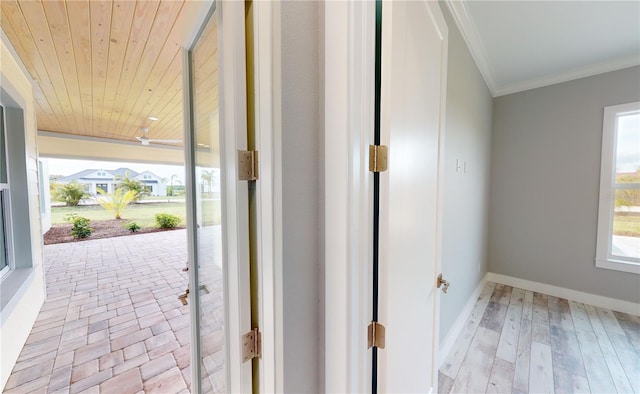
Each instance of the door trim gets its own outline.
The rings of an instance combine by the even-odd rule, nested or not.
[[[375,23],[375,2],[325,2],[323,14],[332,16],[324,20],[324,133],[324,155],[326,159],[324,165],[324,263],[324,337],[325,361],[324,392],[371,392],[371,353],[367,349],[366,331],[372,311],[371,283],[372,219],[372,184],[368,167],[368,146],[373,143]]]
[[[262,333],[262,361],[260,369],[260,391],[264,393],[284,392],[283,280],[282,174],[281,95],[280,2],[253,1],[254,44],[254,60],[255,134],[256,148],[260,153],[259,169],[260,179],[256,184],[257,208],[258,282],[260,299],[259,312],[259,323]]]

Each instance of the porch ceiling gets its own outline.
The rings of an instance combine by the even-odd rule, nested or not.
[[[51,1],[1,0],[0,26],[20,57],[35,83],[38,129],[51,132],[132,141],[141,134],[140,127],[149,127],[148,137],[154,139],[183,139],[182,72],[181,47],[193,28],[195,20],[206,2],[173,0],[169,1],[142,0],[138,1],[97,1],[91,0]],[[148,117],[157,117],[158,121],[151,121]]]

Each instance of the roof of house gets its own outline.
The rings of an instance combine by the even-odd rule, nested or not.
[[[71,175],[58,179],[59,182],[70,182],[76,180],[107,180],[103,178],[99,179],[93,178],[89,178],[88,176],[98,171],[103,171],[108,173],[114,177],[119,176],[126,176],[127,172],[129,177],[134,178],[141,174],[128,168],[122,167],[114,170],[94,169],[87,169]],[[143,172],[148,173],[157,177],[158,176],[149,171],[145,171]]]

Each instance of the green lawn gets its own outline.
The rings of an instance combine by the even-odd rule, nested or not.
[[[622,215],[616,214],[614,218],[614,234],[617,235],[640,237],[640,215]]]
[[[129,221],[134,221],[139,224],[142,228],[156,227],[155,219],[155,215],[159,213],[166,213],[178,216],[182,219],[181,225],[186,225],[186,210],[184,201],[180,202],[166,202],[133,204],[128,206],[122,214],[122,218]],[[114,219],[113,215],[97,204],[88,206],[66,207],[52,207],[52,223],[55,224],[67,223],[65,217],[72,212],[92,220],[105,220]],[[212,201],[207,201],[203,209],[204,225],[220,224],[220,200],[214,200]]]
[[[142,228],[155,227],[155,214],[160,213],[166,213],[178,216],[182,219],[182,225],[185,224],[185,203],[156,203],[148,204],[133,204],[128,206],[121,215],[123,219],[137,222]],[[98,205],[87,205],[89,206],[66,207],[52,207],[52,224],[67,223],[65,217],[72,212],[92,220],[105,220],[114,219],[114,215]]]
[[[184,202],[185,198],[184,194],[181,196],[163,196],[165,197],[157,196],[145,196],[142,201],[149,201],[170,202]]]

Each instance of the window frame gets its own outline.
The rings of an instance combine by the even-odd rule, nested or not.
[[[15,269],[15,261],[13,251],[13,244],[11,226],[10,193],[10,190],[8,184],[0,183],[0,193],[3,197],[0,200],[0,204],[2,204],[2,211],[0,214],[0,218],[3,222],[3,230],[4,238],[0,240],[0,242],[4,242],[4,250],[6,261],[6,266],[0,269],[0,281],[4,279],[11,271]]]
[[[619,116],[636,113],[640,113],[640,101],[604,107],[600,184],[598,219],[595,267],[640,274],[640,259],[613,255],[611,253],[612,245],[616,186],[615,182],[616,176],[615,166],[617,139],[617,120]]]
[[[4,280],[11,271],[15,269],[15,257],[13,251],[12,226],[10,196],[9,174],[8,163],[8,149],[7,147],[5,118],[4,114],[5,110],[4,106],[0,105],[0,137],[2,140],[0,146],[0,156],[3,162],[0,165],[4,166],[6,179],[3,181],[0,176],[0,194],[2,194],[0,201],[2,205],[2,210],[0,213],[0,218],[3,222],[3,239],[0,240],[4,245],[4,249],[6,266],[0,269],[0,281]]]
[[[96,190],[96,194],[99,194],[98,189],[100,189],[107,193],[109,192],[109,184],[107,183],[97,183],[95,184]],[[102,186],[106,186],[104,188],[100,187]]]

